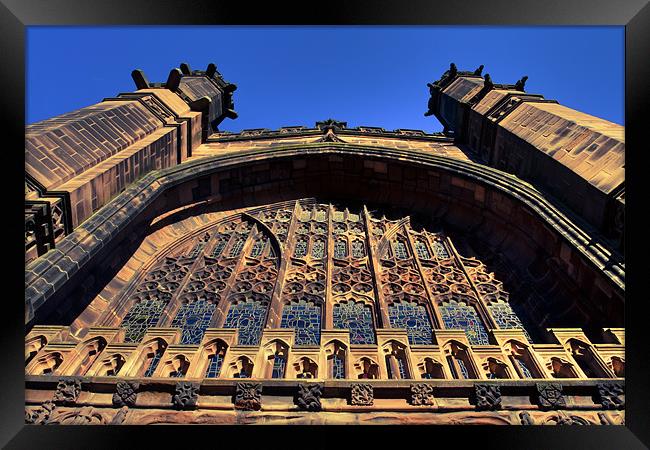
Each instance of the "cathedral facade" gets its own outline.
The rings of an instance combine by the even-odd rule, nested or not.
[[[26,127],[25,222],[26,278],[25,326],[26,423],[35,424],[510,424],[519,425],[624,424],[624,311],[625,267],[623,253],[625,128],[525,91],[526,76],[514,84],[496,84],[481,70],[461,72],[454,65],[429,87],[428,116],[435,116],[445,127],[440,134],[408,129],[388,130],[327,119],[313,125],[228,132],[218,130],[223,119],[235,119],[233,96],[236,86],[224,80],[213,63],[201,71],[182,64],[162,83],[151,83],[139,69],[132,73],[137,90]]]

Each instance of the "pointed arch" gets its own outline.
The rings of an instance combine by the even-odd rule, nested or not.
[[[374,360],[369,357],[362,357],[354,364],[354,368],[358,379],[379,379],[379,366]]]
[[[296,373],[296,378],[301,379],[311,379],[318,378],[318,367],[317,363],[310,358],[305,356],[297,360],[294,364],[294,369]]]
[[[407,379],[411,378],[411,370],[409,362],[407,346],[395,340],[390,340],[383,345],[382,347],[385,359],[387,372],[389,379]]]
[[[572,338],[567,341],[567,345],[573,358],[588,378],[610,378],[612,375],[607,367],[594,350],[592,345],[576,338]]]
[[[108,343],[105,338],[101,336],[97,336],[87,340],[77,346],[79,350],[76,359],[78,362],[71,368],[69,368],[65,371],[73,375],[84,375],[101,353]]]
[[[435,359],[430,357],[424,357],[418,365],[418,369],[420,373],[420,378],[425,379],[446,379],[442,363]]]
[[[64,358],[61,352],[54,351],[41,356],[33,360],[31,364],[27,368],[25,372],[36,375],[52,375],[57,373],[57,369],[60,367],[64,360]]]
[[[457,379],[474,379],[479,378],[478,374],[469,352],[469,348],[465,345],[455,340],[452,340],[444,345],[444,351],[447,361],[449,367],[453,377]]]
[[[327,360],[327,369],[329,377],[335,379],[343,379],[347,378],[347,359],[348,349],[340,340],[330,340],[324,347]]]
[[[25,344],[25,367],[34,359],[34,357],[38,354],[40,350],[44,348],[47,343],[47,337],[43,335],[37,335],[39,336],[34,336],[27,340]]]
[[[229,366],[228,377],[233,378],[251,378],[253,373],[254,365],[253,361],[248,356],[242,355],[232,362],[231,362]]]

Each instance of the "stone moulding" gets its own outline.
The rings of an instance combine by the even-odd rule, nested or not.
[[[330,154],[359,157],[369,160],[415,164],[421,168],[435,169],[488,186],[514,199],[529,209],[584,257],[591,265],[604,274],[619,292],[624,292],[624,265],[610,262],[619,258],[575,223],[580,223],[583,228],[589,230],[588,226],[575,217],[569,217],[569,213],[553,205],[530,185],[504,172],[474,163],[441,156],[427,155],[412,151],[329,142],[317,144],[306,144],[240,152],[236,154],[202,158],[167,169],[150,173],[116,197],[64,239],[58,247],[29,264],[26,269],[26,295],[27,323],[33,323],[38,315],[38,309],[59,289],[98,253],[104,246],[168,189],[193,179],[219,171],[272,160],[315,157]],[[84,248],[84,256],[76,262],[67,255],[74,251],[81,243]]]

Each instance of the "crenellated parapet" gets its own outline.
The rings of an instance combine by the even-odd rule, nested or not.
[[[467,145],[474,158],[493,167],[512,173],[554,196],[613,240],[622,248],[624,208],[624,185],[625,143],[623,126],[574,110],[542,96],[525,92],[526,75],[514,84],[495,84],[488,74],[482,75],[482,70],[471,72],[460,72],[454,64],[438,81],[429,84],[430,98],[426,115],[433,115],[443,124],[446,133],[454,135],[456,143]]]

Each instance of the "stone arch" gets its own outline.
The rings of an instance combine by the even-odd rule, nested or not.
[[[289,344],[281,339],[277,338],[272,340],[265,345],[263,350],[264,360],[264,364],[262,378],[283,378],[286,376],[286,372],[290,348]]]
[[[99,336],[87,340],[77,345],[77,353],[71,368],[69,365],[65,372],[73,375],[84,375],[86,372],[92,365],[106,346],[107,342],[105,338],[101,336]]]
[[[61,352],[52,351],[54,352],[49,352],[33,360],[26,369],[26,372],[30,374],[43,375],[56,374],[58,369],[64,361],[64,358]]]
[[[25,342],[25,366],[27,366],[47,343],[47,337],[43,335],[40,335],[32,337]]]
[[[366,356],[359,358],[353,367],[354,367],[356,374],[356,378],[361,379],[379,379],[380,377],[379,365],[372,359],[369,357]]]
[[[479,378],[477,369],[470,352],[471,352],[470,348],[464,344],[456,340],[451,340],[444,345],[443,350],[449,367],[454,378],[459,379],[474,379]]]
[[[251,378],[253,373],[254,364],[251,358],[247,356],[243,355],[238,357],[232,362],[229,365],[228,378]]]
[[[162,376],[166,377],[170,377],[181,378],[186,376],[189,370],[190,366],[190,361],[188,357],[182,354],[177,354],[170,359],[165,362],[160,372]]]
[[[503,346],[504,353],[507,355],[520,378],[544,378],[543,373],[540,369],[531,352],[529,346],[516,339],[509,339]]]
[[[570,351],[573,358],[586,376],[589,378],[606,378],[613,377],[606,365],[594,351],[593,346],[577,338],[570,338],[566,344],[567,350]]]
[[[617,356],[612,356],[611,359],[611,368],[615,375],[618,377],[624,378],[625,376],[625,358]]]
[[[493,357],[488,357],[483,365],[484,372],[488,379],[508,379],[512,378],[508,365],[504,362],[497,358]]]
[[[422,358],[418,364],[418,370],[420,374],[420,378],[425,379],[446,379],[445,374],[443,366],[441,362],[434,358],[430,357]]]
[[[137,369],[135,371],[134,376],[147,377],[151,377],[155,374],[160,361],[168,346],[167,340],[159,337],[149,339],[149,340],[141,345],[141,349],[135,360],[134,365]]]
[[[318,364],[314,360],[310,358],[305,356],[298,359],[294,364],[294,370],[296,374],[296,378],[303,379],[311,379],[318,378]]]
[[[228,351],[228,345],[222,338],[216,338],[204,344],[204,350],[202,354],[205,355],[201,365],[202,375],[207,378],[216,378],[220,376],[222,367]]]
[[[547,369],[551,371],[552,377],[557,378],[579,378],[578,373],[571,362],[559,357],[551,357],[547,364]]]
[[[332,339],[323,346],[325,352],[327,364],[327,378],[342,379],[348,378],[348,369],[347,365],[348,357],[348,347],[338,339]]]
[[[118,353],[115,353],[101,360],[97,367],[94,371],[94,376],[115,376],[120,374],[120,371],[126,362],[126,358],[122,354]]]

